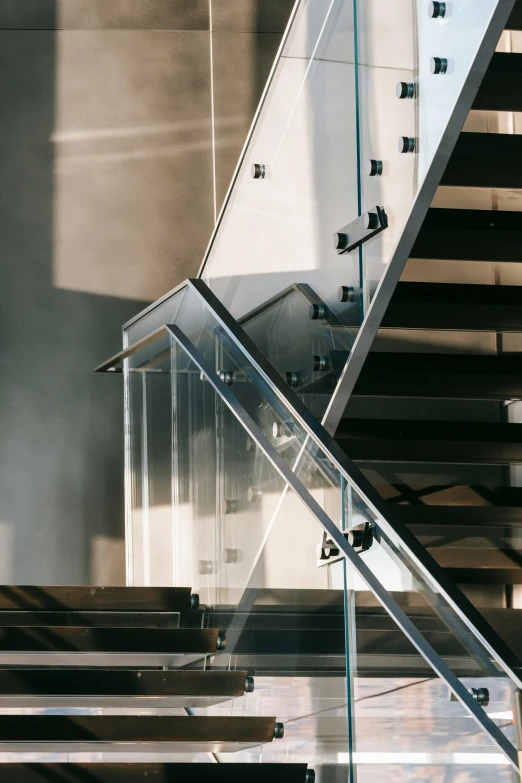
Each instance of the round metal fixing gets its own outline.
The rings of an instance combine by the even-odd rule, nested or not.
[[[293,372],[285,372],[285,377],[287,384],[291,387],[295,387],[297,386],[299,381],[299,377],[297,373]]]
[[[485,707],[489,705],[490,697],[488,688],[481,687],[477,689],[473,688],[469,688],[468,691],[473,698],[480,706]]]
[[[279,722],[275,722],[274,735],[274,739],[282,739],[284,736],[284,727],[283,723]]]
[[[446,2],[430,2],[428,8],[428,13],[430,18],[444,18],[446,14]]]
[[[200,598],[198,594],[192,594],[190,598],[190,608],[193,609],[198,609],[200,604]]]
[[[354,287],[350,286],[341,286],[338,291],[338,300],[343,303],[352,302],[355,300],[355,291]]]
[[[248,488],[247,497],[249,502],[255,502],[260,500],[263,494],[261,488],[257,486],[251,486]]]
[[[364,225],[367,230],[373,230],[379,228],[379,219],[377,213],[369,212],[364,217]]]
[[[446,58],[434,57],[430,61],[430,70],[432,74],[437,75],[444,75],[447,71],[448,65],[448,61]]]
[[[220,371],[219,370],[218,375],[221,381],[227,385],[231,385],[234,381],[234,373],[231,371]]]
[[[416,147],[415,138],[411,137],[401,136],[398,143],[398,149],[400,153],[411,153],[415,152]]]
[[[361,547],[363,545],[364,535],[364,530],[362,529],[356,528],[349,531],[347,539],[349,544],[354,548]]]
[[[342,232],[335,232],[333,237],[334,245],[334,249],[339,250],[346,250],[349,244],[349,239],[348,235]]]
[[[396,90],[396,94],[397,98],[402,99],[413,99],[415,95],[415,87],[414,83],[400,81],[397,85]]]
[[[309,769],[306,773],[305,778],[305,783],[315,783],[315,772],[313,769]]]
[[[198,560],[198,575],[208,575],[213,573],[213,566],[212,561],[208,560]]]
[[[254,677],[250,675],[246,677],[244,689],[246,693],[250,693],[254,692],[255,688]]]
[[[246,441],[246,451],[249,453],[255,452],[257,448],[257,446],[254,440],[249,436],[247,436]]]
[[[234,499],[225,499],[224,502],[224,513],[227,514],[236,514],[237,512],[237,501]]]
[[[282,422],[274,422],[272,428],[272,434],[274,438],[279,438],[284,437],[285,433],[285,428]]]
[[[309,316],[311,320],[324,320],[327,314],[327,310],[326,305],[322,304],[315,303],[310,305],[309,312]]]
[[[227,548],[223,550],[223,562],[226,564],[238,564],[238,549],[229,549]]]
[[[340,553],[339,549],[334,546],[328,546],[320,545],[318,551],[318,560],[323,561],[328,561],[332,557],[337,557]]]
[[[218,636],[217,643],[217,650],[222,651],[226,649],[226,640],[224,632],[220,632]]]
[[[326,371],[328,368],[328,357],[319,355],[313,355],[313,372]]]
[[[380,160],[370,159],[367,164],[367,172],[369,176],[381,176],[383,172],[383,162]]]
[[[251,174],[253,179],[264,179],[266,176],[266,164],[253,164],[251,168]]]

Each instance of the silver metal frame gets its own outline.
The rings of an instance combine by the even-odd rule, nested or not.
[[[443,136],[413,203],[408,219],[393,252],[390,262],[378,285],[349,357],[322,420],[322,424],[330,434],[334,434],[342,417],[388,306],[445,169],[489,64],[516,0],[499,0],[496,8],[450,117]]]
[[[477,703],[447,665],[427,642],[414,624],[381,584],[367,565],[348,543],[343,534],[304,486],[230,390],[178,326],[174,325],[166,325],[174,340],[190,358],[214,389],[287,484],[301,499],[367,585],[376,598],[440,678],[444,680],[455,696],[467,712],[490,737],[497,746],[506,756],[514,769],[518,771],[518,752],[501,730]]]

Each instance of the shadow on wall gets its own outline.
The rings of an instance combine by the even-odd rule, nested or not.
[[[3,103],[0,118],[0,210],[2,225],[0,236],[1,420],[0,581],[6,583],[88,583],[91,578],[91,542],[102,536],[122,541],[123,529],[122,389],[116,378],[94,375],[91,370],[101,358],[119,349],[121,324],[139,309],[141,302],[59,289],[56,285],[54,263],[60,232],[60,174],[56,175],[53,136],[56,128],[59,37],[76,33],[56,33],[52,28],[54,10],[48,2],[45,7],[50,29],[1,29],[0,88]],[[76,221],[76,243],[67,248],[77,262],[76,253],[86,237],[103,233],[91,214],[81,210]],[[82,187],[77,183],[66,196],[82,202]],[[109,577],[115,582],[123,580],[122,559]],[[78,85],[86,82],[86,74],[75,73]],[[87,254],[80,261],[90,263]]]

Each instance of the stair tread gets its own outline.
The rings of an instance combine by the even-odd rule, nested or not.
[[[517,0],[514,6],[505,28],[509,30],[522,30],[522,0]]]
[[[409,257],[416,258],[460,260],[518,262],[522,260],[522,221],[519,212],[483,210],[430,208],[423,223]]]
[[[517,188],[522,185],[522,167],[520,163],[522,151],[522,136],[514,134],[483,133],[461,132],[441,179],[440,185],[459,186]]]
[[[79,652],[94,653],[98,652],[131,654],[136,653],[214,653],[218,646],[218,629],[97,628],[57,626],[39,627],[26,627],[4,626],[0,631],[0,653],[9,651],[30,652],[60,652],[75,653]]]
[[[513,331],[517,332],[522,330],[522,287],[466,284],[405,282],[401,281],[397,286],[392,299],[381,324],[381,328],[406,329],[485,331]]]
[[[412,397],[459,399],[522,399],[522,356],[517,354],[501,355],[482,355],[419,353],[371,352],[367,358],[353,392],[353,396]]]
[[[9,764],[9,783],[50,783],[54,781],[62,783],[128,783],[179,783],[184,780],[194,783],[243,783],[247,778],[250,783],[266,783],[267,779],[275,783],[306,783],[307,764],[287,763],[273,763],[253,764],[249,763],[219,764],[194,763],[137,764],[103,763],[87,763],[83,764],[69,763],[58,764],[14,763]]]
[[[0,611],[20,610],[87,611],[122,611],[179,612],[188,611],[191,607],[191,589],[183,587],[132,587],[70,586],[17,586],[1,585],[0,590]]]
[[[0,612],[0,628],[6,626],[30,626],[35,627],[58,626],[75,626],[99,628],[154,628],[175,629],[179,627],[181,613],[173,612],[141,612],[89,611],[9,610]]]
[[[415,505],[393,505],[394,514],[398,514],[408,525],[464,525],[472,525],[476,528],[491,526],[522,525],[522,506],[455,506],[413,504]]]
[[[166,671],[141,669],[137,670],[99,669],[87,670],[36,668],[27,669],[0,669],[0,698],[13,695],[24,696],[50,695],[81,696],[226,696],[243,696],[247,672],[243,670],[217,671],[202,671],[176,670]]]
[[[365,462],[412,462],[464,464],[509,464],[522,462],[522,424],[489,422],[368,419],[342,419],[335,436],[341,446],[352,459]]]
[[[472,108],[478,110],[505,111],[520,111],[522,107],[522,54],[516,53],[502,53],[494,53],[474,101]]]

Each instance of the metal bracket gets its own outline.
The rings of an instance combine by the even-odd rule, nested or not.
[[[356,526],[343,534],[347,541],[358,554],[369,550],[373,544],[374,534],[374,530],[369,521]],[[330,565],[344,558],[336,543],[331,540],[325,531],[323,531],[321,544],[318,549],[318,560],[317,567],[321,567],[326,565]]]
[[[383,207],[377,206],[345,226],[337,232],[334,233],[334,246],[339,255],[348,253],[361,245],[368,240],[388,227],[388,221],[386,213]]]

